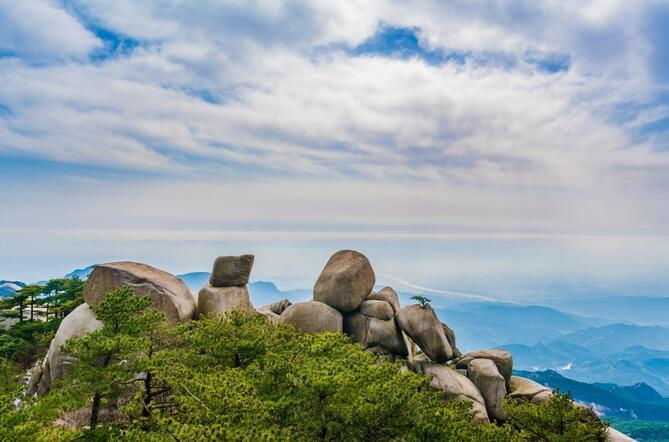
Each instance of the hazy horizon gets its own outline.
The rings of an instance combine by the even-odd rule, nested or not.
[[[286,287],[308,287],[332,251],[352,247],[370,256],[378,273],[439,290],[470,290],[508,299],[541,299],[561,284],[589,286],[598,293],[669,294],[666,271],[669,266],[669,62],[669,5],[665,2],[500,2],[422,1],[316,2],[301,0],[246,2],[0,1],[0,247],[0,278],[29,280],[60,276],[73,268],[111,260],[142,260],[172,272],[207,271],[215,255],[248,252],[258,255],[254,278],[272,280]]]

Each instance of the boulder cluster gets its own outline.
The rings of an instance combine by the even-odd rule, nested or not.
[[[401,307],[399,296],[393,288],[387,286],[375,292],[376,277],[369,260],[363,254],[350,250],[342,250],[331,256],[315,283],[312,300],[293,304],[286,299],[254,310],[247,287],[254,260],[253,255],[223,256],[215,260],[210,278],[197,296],[179,279],[168,273],[141,263],[119,262],[98,265],[88,278],[84,291],[84,303],[71,312],[62,322],[41,365],[34,371],[27,393],[46,394],[53,381],[66,375],[72,358],[62,352],[62,346],[68,339],[78,337],[102,327],[90,307],[99,304],[110,291],[122,286],[131,286],[138,295],[150,296],[154,309],[163,311],[169,323],[176,324],[201,316],[222,315],[231,310],[255,311],[273,322],[288,323],[302,333],[343,332],[379,358],[391,361],[404,361],[404,369],[425,374],[432,378],[431,385],[442,391],[446,400],[470,401],[474,411],[474,421],[482,423],[505,421],[502,404],[505,397],[539,404],[551,398],[552,390],[533,381],[512,375],[513,357],[508,351],[498,349],[474,351],[462,355],[457,348],[455,333],[445,324],[440,322],[434,310],[427,302]],[[617,440],[614,434],[610,431],[609,440]]]
[[[504,350],[485,350],[472,352],[462,355],[457,348],[455,334],[447,325],[440,322],[434,309],[428,304],[423,305],[415,304],[402,308],[396,291],[388,286],[374,292],[375,274],[369,260],[363,255],[353,250],[342,250],[331,256],[315,283],[312,301],[291,304],[286,300],[256,309],[272,321],[286,322],[304,333],[343,332],[351,336],[353,341],[361,343],[365,350],[389,361],[404,360],[406,369],[432,376],[432,386],[443,391],[446,399],[472,402],[475,422],[504,421],[503,401],[506,396],[531,400],[536,403],[546,400],[553,391],[530,380],[512,376],[513,360],[511,354]]]

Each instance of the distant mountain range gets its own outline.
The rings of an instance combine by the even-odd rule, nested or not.
[[[604,298],[600,297],[563,300],[558,299],[550,300],[550,305],[560,310],[585,315],[591,315],[605,318],[613,322],[633,323],[641,325],[656,325],[669,326],[669,297],[631,296],[608,296]]]
[[[67,279],[70,278],[78,278],[82,280],[86,280],[95,267],[95,265],[90,265],[90,266],[80,269],[73,270],[73,271],[65,275],[63,278]]]
[[[611,417],[615,416],[623,418],[669,422],[669,399],[663,397],[650,386],[644,383],[639,383],[629,386],[621,386],[609,383],[601,384],[593,384],[581,382],[565,377],[553,370],[534,372],[514,370],[514,374],[531,379],[539,383],[564,392],[570,392],[575,400],[591,406],[600,414]]]
[[[18,281],[14,281],[0,280],[0,297],[7,297],[12,295],[26,285],[22,282]]]

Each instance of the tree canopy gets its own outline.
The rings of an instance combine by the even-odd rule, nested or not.
[[[445,401],[442,392],[431,387],[429,377],[407,370],[402,363],[383,362],[341,333],[301,334],[288,325],[272,323],[258,315],[234,311],[223,317],[204,318],[171,328],[160,314],[146,309],[149,300],[135,296],[128,287],[111,292],[94,310],[104,326],[95,332],[66,344],[66,350],[78,358],[69,376],[55,383],[50,394],[40,398],[24,398],[16,411],[10,401],[16,390],[0,394],[5,412],[0,418],[0,434],[11,434],[10,440],[152,440],[156,441],[227,440],[247,440],[500,441],[603,441],[603,425],[584,410],[572,408],[569,398],[561,396],[542,406],[507,403],[509,419],[505,426],[471,424],[472,410],[467,402]],[[16,376],[10,365],[0,376]]]

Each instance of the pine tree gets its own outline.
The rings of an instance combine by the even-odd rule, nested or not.
[[[151,302],[149,298],[135,296],[131,287],[123,287],[108,293],[105,300],[93,309],[102,324],[102,328],[82,338],[69,341],[63,350],[77,358],[78,362],[74,364],[71,381],[83,386],[91,397],[90,427],[94,429],[97,425],[101,408],[106,404],[111,405],[136,382],[143,382],[136,374],[140,373],[138,363],[151,345],[146,333],[157,325],[165,317],[154,311],[145,311]]]

